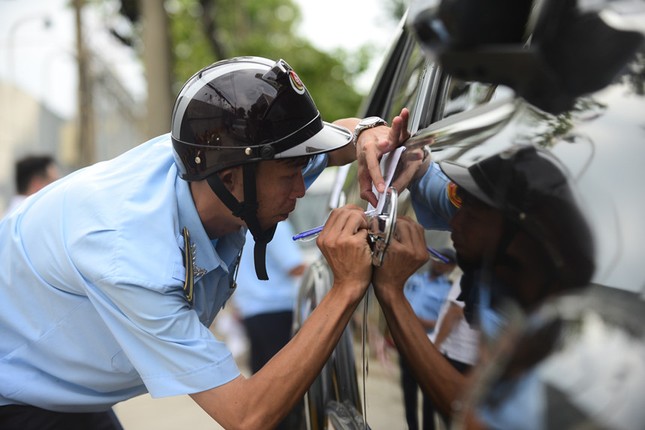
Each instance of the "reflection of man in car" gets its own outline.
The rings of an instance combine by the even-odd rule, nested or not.
[[[492,300],[501,297],[513,299],[522,309],[529,311],[548,297],[567,289],[586,286],[594,271],[594,249],[591,231],[579,207],[565,170],[549,152],[530,146],[518,146],[483,160],[468,168],[452,162],[441,162],[442,169],[459,187],[458,194],[461,198],[461,207],[451,221],[453,241],[461,256],[477,240],[469,239],[469,234],[482,232],[488,228],[497,234],[478,240],[484,247],[476,250],[469,260],[468,276],[478,276],[467,284],[462,281],[462,288],[470,288],[471,294],[480,290],[471,284],[490,287]],[[482,222],[481,214],[487,216],[486,223]],[[493,268],[492,276],[485,272]]]
[[[492,156],[468,168],[457,164],[444,162],[440,165],[460,190],[461,206],[451,221],[458,259],[472,251],[470,265],[464,266],[478,287],[471,290],[485,292],[477,311],[482,330],[498,330],[505,317],[498,312],[508,303],[527,312],[550,296],[569,289],[586,285],[593,272],[593,247],[591,234],[584,217],[579,210],[565,172],[547,152],[528,146]],[[420,385],[444,413],[449,414],[455,400],[462,396],[466,387],[466,381],[429,342],[421,325],[413,320],[412,308],[405,302],[403,291],[380,281],[385,272],[400,270],[398,265],[403,263],[392,264],[387,256],[398,253],[400,245],[395,240],[389,249],[383,267],[376,269],[373,282],[394,339],[400,352],[405,356],[417,375]],[[479,237],[481,247],[473,246],[474,236],[470,233],[480,233],[489,228],[497,233]],[[428,174],[433,175],[438,173],[430,170]]]
[[[493,253],[476,265],[473,293],[481,292],[483,326],[495,329],[500,314],[490,311],[491,302],[512,315],[530,313],[519,342],[508,335],[522,326],[514,323],[493,352],[504,359],[487,366],[475,389],[483,397],[474,401],[478,424],[491,428],[641,428],[644,419],[641,399],[645,364],[643,360],[642,296],[610,288],[574,288],[587,285],[593,268],[593,251],[584,245],[591,242],[591,233],[574,220],[584,220],[575,204],[562,203],[567,193],[554,193],[530,213],[516,204],[502,206],[504,217],[484,224],[498,229],[491,239]],[[605,155],[615,156],[621,149],[606,151],[623,139],[631,142],[623,150],[643,141],[642,118],[635,119],[631,112],[643,111],[644,2],[616,2],[542,1],[498,2],[456,1],[428,2],[410,16],[420,40],[447,72],[463,80],[479,80],[511,86],[517,94],[542,110],[530,121],[515,120],[505,138],[526,140],[526,132],[545,133],[540,141],[563,148],[583,137],[596,151],[601,141]],[[450,375],[433,350],[412,335],[405,308],[399,305],[394,293],[378,289],[391,326],[397,328],[400,343],[407,345],[406,353],[417,359],[419,375],[424,375],[430,395],[445,399],[464,391],[464,380]],[[464,176],[444,161],[442,168],[461,187],[462,207],[457,214],[465,218],[471,203],[501,208],[491,203],[516,203],[523,198],[510,190],[521,186],[489,179],[504,179],[478,170],[485,162],[475,163]],[[623,222],[642,218],[642,209],[623,198],[617,209]],[[596,91],[591,102],[610,109],[594,117],[584,110],[585,100],[578,97]],[[527,177],[526,185],[540,188],[548,185],[557,175]],[[363,178],[373,177],[376,184],[381,182],[374,160],[363,164],[371,169]],[[618,360],[607,360],[610,339],[615,339]],[[498,164],[509,155],[524,164],[522,152],[515,151],[498,156]],[[577,125],[566,121],[581,105],[583,116]],[[623,153],[619,160],[634,174],[634,164]],[[565,132],[544,125],[549,122],[567,125]],[[609,206],[611,202],[598,201],[584,210]],[[453,236],[461,241],[461,251],[465,254],[464,231]],[[608,266],[613,265],[628,247],[622,246]],[[630,281],[642,285],[642,269]],[[574,108],[570,113],[557,118],[544,112],[559,113]],[[616,165],[593,160],[596,168]],[[369,154],[374,156],[387,148],[373,148]],[[524,101],[518,100],[528,110],[539,111]],[[471,217],[469,225],[481,224],[481,220]],[[453,229],[463,228],[464,223],[452,222]],[[554,190],[571,188],[550,183]],[[486,7],[486,16],[476,13]],[[513,312],[510,303],[523,312]],[[523,11],[506,7],[518,5]],[[529,186],[525,203],[530,202]]]

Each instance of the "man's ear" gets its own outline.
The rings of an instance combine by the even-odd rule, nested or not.
[[[227,189],[230,192],[238,198],[243,196],[243,171],[241,166],[235,166],[230,168],[224,169],[217,173],[219,175],[220,179]]]

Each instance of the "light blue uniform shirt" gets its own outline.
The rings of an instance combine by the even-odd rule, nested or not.
[[[238,286],[233,297],[234,302],[242,317],[247,318],[260,314],[287,311],[293,311],[297,288],[297,283],[293,276],[289,275],[289,271],[303,263],[303,256],[298,244],[292,240],[294,233],[289,223],[285,221],[279,223],[272,241],[267,245],[266,254],[266,267],[269,280],[258,280],[255,270],[253,250],[254,242],[251,233],[247,232],[247,241],[241,257],[237,281]]]
[[[438,317],[441,307],[445,301],[451,288],[451,282],[445,275],[430,279],[428,272],[423,273],[415,273],[407,280],[404,289],[404,294],[410,303],[413,310],[418,317],[425,320],[436,321]]]
[[[186,182],[178,177],[169,136],[164,135],[143,144],[114,159],[75,172],[55,182],[28,200],[16,212],[0,221],[0,404],[28,404],[52,410],[77,412],[105,410],[116,403],[148,391],[154,397],[194,393],[227,383],[240,374],[231,354],[223,343],[215,339],[208,328],[232,292],[232,270],[244,240],[244,230],[211,241],[203,228]],[[184,296],[183,226],[189,229],[195,250],[195,266],[200,274],[195,278],[194,305],[190,306]],[[309,163],[305,173],[314,176],[326,167],[327,156],[317,156]]]
[[[450,230],[449,222],[458,208],[450,201],[448,194],[448,185],[450,181],[442,171],[437,163],[432,161],[424,176],[417,181],[410,184],[409,188],[412,204],[419,223],[423,225],[426,229],[443,230]]]

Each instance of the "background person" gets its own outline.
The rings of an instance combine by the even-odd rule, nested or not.
[[[456,278],[453,283],[440,312],[435,329],[429,336],[436,349],[440,351],[446,359],[460,374],[467,376],[470,372],[471,368],[478,363],[480,353],[479,348],[480,333],[475,324],[471,326],[466,320],[463,309],[465,303],[459,299],[461,293],[460,278]],[[450,415],[443,414],[438,415],[449,429],[452,420]]]
[[[465,303],[458,298],[461,294],[460,279],[456,279],[453,283],[444,304],[441,309],[436,328],[430,336],[430,340],[434,343],[435,347],[440,351],[453,366],[457,370],[463,374],[467,374],[470,370],[478,361],[479,349],[479,331],[470,326],[466,320],[463,309]]]
[[[232,297],[236,310],[241,318],[250,347],[249,361],[251,372],[256,373],[276,354],[288,343],[292,336],[295,300],[297,294],[298,282],[306,268],[303,255],[297,243],[292,240],[294,233],[289,220],[279,222],[272,240],[267,246],[266,255],[267,273],[270,280],[258,280],[254,269],[253,244],[252,235],[247,232],[246,245],[241,255],[236,292]],[[302,405],[300,402],[292,412],[276,429],[293,429],[300,428],[302,416]]]
[[[60,177],[59,171],[55,159],[49,155],[28,155],[18,160],[15,164],[15,179],[16,193],[10,200],[5,214],[13,212],[27,197],[35,193]]]

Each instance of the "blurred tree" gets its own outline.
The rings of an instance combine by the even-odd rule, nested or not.
[[[295,28],[301,18],[299,7],[290,0],[239,0],[235,1],[215,0],[165,0],[165,7],[169,19],[171,39],[173,94],[177,93],[184,82],[199,69],[218,60],[235,56],[248,55],[262,56],[273,59],[283,58],[296,70],[312,95],[324,119],[331,120],[343,117],[355,116],[363,95],[355,90],[355,82],[359,74],[367,69],[371,55],[370,46],[364,46],[356,52],[349,52],[341,48],[331,53],[319,51],[310,42],[296,35]],[[119,0],[121,14],[133,23],[135,29],[140,28],[141,11],[140,0]],[[128,41],[127,36],[120,37],[115,30],[115,36]],[[142,45],[134,42],[133,47]]]
[[[168,17],[162,3],[157,0],[140,0],[141,15],[145,24],[142,28],[141,35],[142,45],[144,46],[142,57],[146,71],[147,91],[147,109],[146,130],[148,139],[169,131],[169,120],[172,115],[172,110],[175,98],[172,90],[173,84],[171,38]]]
[[[408,6],[409,0],[384,0],[382,3],[384,8],[386,12],[385,16],[391,18],[394,22],[398,22],[403,16]]]

